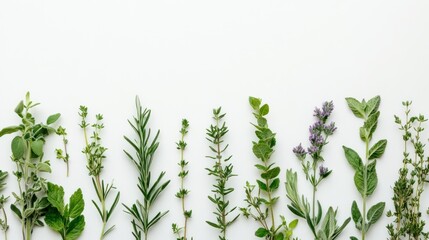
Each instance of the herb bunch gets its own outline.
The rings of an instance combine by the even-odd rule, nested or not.
[[[124,135],[124,138],[135,152],[135,154],[131,154],[124,150],[125,153],[134,164],[138,171],[139,175],[137,185],[142,195],[142,199],[137,201],[130,206],[124,205],[128,214],[132,216],[133,220],[131,221],[133,229],[132,234],[136,240],[144,239],[147,240],[150,228],[156,224],[163,217],[168,213],[168,211],[158,212],[155,216],[151,216],[151,208],[159,196],[168,185],[170,182],[169,180],[164,182],[163,179],[165,172],[161,172],[154,182],[151,176],[152,176],[151,167],[155,153],[159,145],[158,139],[159,135],[159,129],[153,138],[151,135],[151,130],[147,125],[152,111],[148,109],[143,110],[138,97],[136,97],[136,116],[134,116],[132,121],[127,120],[137,136],[136,140],[132,140]]]
[[[176,144],[177,148],[180,152],[180,160],[178,164],[180,167],[180,171],[178,175],[180,179],[180,188],[178,192],[174,195],[181,200],[181,204],[182,212],[184,218],[184,222],[183,227],[179,227],[176,223],[172,224],[173,233],[177,236],[177,240],[187,240],[188,226],[188,221],[192,216],[192,210],[186,210],[185,205],[185,197],[189,194],[189,190],[184,187],[184,181],[187,176],[189,172],[186,168],[188,163],[185,159],[184,154],[187,144],[184,139],[188,131],[189,124],[188,120],[184,119],[182,121],[182,126],[180,130],[181,138]],[[183,229],[183,234],[182,232]]]
[[[45,217],[45,221],[47,225],[60,234],[63,240],[75,240],[79,238],[83,231],[85,226],[85,219],[82,213],[84,209],[84,202],[82,192],[80,188],[72,194],[69,201],[69,205],[64,203],[64,191],[63,187],[56,185],[52,183],[48,183],[48,200],[51,205]]]
[[[210,126],[206,131],[207,139],[210,143],[209,148],[214,154],[206,157],[215,160],[214,165],[210,168],[206,168],[208,175],[214,176],[216,183],[213,184],[212,195],[207,197],[216,207],[216,211],[212,213],[216,216],[216,222],[210,221],[205,221],[211,226],[220,230],[219,240],[226,240],[226,232],[228,227],[238,219],[239,215],[234,213],[237,207],[230,207],[230,201],[226,199],[228,195],[234,191],[234,188],[227,186],[228,180],[232,177],[236,176],[233,172],[233,165],[229,162],[233,155],[225,157],[224,154],[228,148],[229,144],[224,145],[224,137],[229,131],[224,120],[225,114],[221,112],[221,107],[213,110],[213,117],[215,124]],[[230,214],[235,215],[229,219],[228,218]]]
[[[57,135],[62,137],[64,151],[63,149],[57,149],[55,150],[56,154],[56,158],[65,162],[67,170],[66,171],[66,175],[68,178],[69,174],[69,155],[67,151],[67,146],[68,142],[66,129],[60,126],[57,130],[56,133]]]
[[[247,206],[240,209],[246,218],[252,218],[261,225],[254,234],[258,237],[270,240],[274,240],[281,239],[288,240],[292,239],[293,231],[299,221],[295,220],[288,224],[283,216],[280,216],[282,220],[281,224],[276,225],[274,207],[279,198],[274,195],[275,191],[279,188],[280,182],[279,175],[281,170],[274,163],[270,163],[271,156],[274,151],[276,143],[275,135],[269,127],[265,116],[269,113],[269,105],[265,104],[262,105],[262,100],[254,97],[249,97],[249,101],[250,105],[254,111],[253,114],[257,120],[257,124],[252,124],[256,129],[255,133],[259,141],[253,143],[253,154],[263,163],[254,165],[260,172],[261,179],[256,180],[258,188],[255,195],[254,191],[256,186],[247,182],[245,187],[246,199]]]
[[[391,240],[397,240],[404,238],[415,240],[420,239],[429,239],[429,233],[424,231],[425,222],[421,218],[422,214],[420,208],[421,196],[424,190],[424,186],[427,181],[429,170],[429,158],[425,157],[425,145],[421,139],[421,135],[425,129],[422,125],[428,120],[423,115],[413,116],[410,115],[412,102],[407,101],[402,103],[405,108],[405,120],[395,115],[395,122],[403,133],[404,148],[403,155],[403,164],[399,171],[399,177],[393,186],[394,194],[392,199],[394,204],[394,211],[388,211],[387,216],[393,218],[393,222],[387,226],[388,232]]]
[[[334,122],[326,123],[334,108],[332,101],[323,103],[322,108],[315,108],[314,115],[318,120],[309,128],[310,134],[309,140],[311,145],[305,150],[300,144],[292,150],[300,161],[307,180],[312,186],[312,205],[303,195],[301,198],[297,188],[297,173],[289,169],[286,174],[286,186],[287,196],[291,203],[288,207],[295,215],[305,219],[315,239],[321,239],[332,240],[338,237],[350,221],[350,218],[346,219],[341,226],[337,226],[337,222],[336,217],[337,211],[335,211],[330,206],[322,222],[322,214],[323,210],[319,201],[317,199],[317,210],[316,207],[316,195],[317,189],[320,183],[331,174],[332,170],[329,170],[321,164],[325,160],[322,155],[323,148],[328,144],[328,137],[332,135],[337,129]],[[307,154],[312,158],[308,161]]]
[[[7,240],[7,232],[9,228],[7,216],[5,210],[5,205],[9,197],[6,197],[2,194],[0,197],[0,208],[2,216],[1,218],[0,216],[0,228],[4,233],[4,239]],[[0,170],[0,191],[4,190],[6,186],[6,180],[8,176],[8,173]]]
[[[93,185],[97,195],[98,203],[93,200],[92,201],[98,212],[102,223],[102,227],[100,235],[100,240],[105,238],[114,229],[115,225],[108,227],[108,222],[120,199],[120,192],[118,191],[110,207],[108,207],[107,202],[114,189],[116,189],[113,184],[107,184],[101,179],[101,175],[103,167],[103,163],[106,157],[105,153],[107,149],[101,145],[101,138],[100,134],[102,129],[104,128],[103,117],[100,113],[96,115],[96,122],[92,125],[87,121],[88,109],[86,106],[80,106],[80,110],[79,114],[81,118],[81,122],[80,126],[83,130],[85,143],[85,147],[82,152],[83,152],[87,160],[87,168],[91,177]],[[88,128],[91,126],[93,130],[92,135],[88,139]]]
[[[380,219],[383,214],[385,206],[385,202],[380,202],[374,205],[367,210],[367,202],[368,198],[374,191],[377,185],[378,181],[376,170],[376,160],[380,158],[384,153],[387,143],[387,139],[380,140],[370,147],[370,143],[378,124],[378,118],[380,114],[378,110],[381,101],[379,95],[366,102],[364,98],[361,102],[353,98],[346,98],[348,106],[356,117],[364,120],[364,123],[359,132],[361,140],[365,143],[365,158],[363,163],[362,159],[356,151],[343,145],[343,148],[346,159],[355,171],[354,179],[355,185],[362,198],[362,211],[360,210],[356,201],[353,201],[351,210],[352,218],[355,223],[356,228],[361,232],[361,240],[364,240],[369,229],[374,224]],[[357,240],[357,237],[351,237],[352,240]]]
[[[21,120],[19,125],[7,127],[0,131],[0,137],[6,134],[11,134],[16,132],[20,133],[12,139],[11,146],[12,154],[11,159],[16,165],[16,169],[13,173],[18,181],[19,191],[12,193],[16,201],[11,205],[11,209],[20,220],[22,228],[22,236],[23,240],[30,240],[35,226],[44,226],[43,222],[39,219],[46,215],[46,211],[50,204],[47,200],[46,190],[46,179],[41,176],[42,173],[50,173],[51,169],[49,161],[43,159],[44,153],[45,138],[56,131],[51,125],[59,119],[60,115],[59,113],[52,115],[47,118],[46,123],[36,123],[35,117],[31,114],[30,110],[39,105],[39,103],[34,103],[30,98],[30,93],[26,93],[25,100],[19,102],[15,110],[15,112]]]

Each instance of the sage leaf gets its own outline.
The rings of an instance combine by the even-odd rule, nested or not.
[[[383,213],[384,212],[385,204],[384,202],[380,202],[371,207],[368,211],[367,218],[369,226],[370,225],[374,224],[375,222],[379,220]]]
[[[355,116],[359,118],[363,118],[365,117],[365,113],[364,109],[362,105],[359,101],[354,98],[348,97],[350,98],[346,98],[346,99],[348,106]]]
[[[343,148],[346,158],[349,163],[353,168],[353,169],[357,170],[362,167],[363,167],[362,159],[360,157],[357,153],[357,152],[352,149],[345,146],[343,146]]]
[[[14,159],[19,159],[23,157],[26,149],[26,145],[24,140],[20,136],[16,136],[12,141],[11,146],[12,152]]]
[[[384,153],[387,144],[387,140],[383,139],[383,140],[378,141],[374,146],[370,148],[369,153],[369,160],[376,159],[380,158]]]

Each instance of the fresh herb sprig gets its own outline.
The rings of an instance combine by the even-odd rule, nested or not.
[[[45,221],[47,225],[60,234],[63,240],[75,240],[79,238],[83,231],[85,226],[85,219],[82,213],[84,209],[84,202],[82,192],[80,188],[72,194],[69,201],[69,205],[64,203],[64,191],[63,187],[56,185],[52,183],[48,183],[48,200],[51,205],[45,217]]]
[[[234,213],[237,207],[230,207],[230,202],[227,198],[235,189],[227,186],[228,180],[232,177],[236,176],[233,172],[233,165],[229,162],[233,155],[225,157],[224,154],[228,148],[228,144],[224,145],[224,137],[229,131],[223,118],[227,115],[221,112],[221,107],[220,107],[213,110],[213,117],[215,124],[206,129],[206,138],[209,142],[209,148],[214,154],[206,157],[215,161],[213,166],[210,168],[206,168],[208,175],[214,176],[216,183],[213,184],[212,195],[208,196],[209,200],[216,206],[216,211],[212,213],[216,216],[216,222],[212,221],[206,221],[210,226],[220,230],[219,240],[227,240],[227,228],[238,219],[239,215]],[[229,218],[230,213],[234,215],[233,217]]]
[[[0,217],[0,228],[4,233],[4,239],[7,240],[7,232],[9,228],[7,216],[5,209],[5,205],[9,197],[5,197],[3,194],[0,197],[0,209],[2,217]],[[6,186],[6,180],[8,176],[8,173],[0,170],[0,191],[4,190]]]
[[[322,214],[323,210],[321,204],[316,198],[316,193],[321,182],[331,174],[332,170],[329,170],[321,164],[325,160],[322,155],[323,148],[328,144],[328,137],[332,135],[337,129],[334,122],[326,123],[334,108],[332,101],[323,103],[322,109],[316,108],[313,115],[318,119],[314,124],[310,126],[310,135],[309,140],[311,145],[306,151],[300,144],[292,150],[300,161],[307,180],[312,186],[312,202],[311,206],[306,198],[298,193],[297,184],[297,173],[290,170],[287,171],[286,176],[287,180],[286,185],[287,196],[292,203],[287,207],[296,215],[305,219],[315,239],[321,239],[332,240],[338,237],[350,221],[350,218],[346,219],[341,226],[337,226],[337,222],[336,217],[337,211],[335,211],[330,206],[322,222]],[[307,154],[312,158],[308,161]],[[317,201],[317,210],[316,208]]]
[[[127,120],[137,136],[136,140],[132,140],[124,135],[125,140],[129,143],[135,154],[131,154],[127,151],[123,151],[134,164],[138,170],[139,176],[137,185],[142,195],[142,199],[137,201],[130,206],[123,204],[126,209],[126,213],[132,216],[133,220],[131,221],[133,229],[132,234],[136,240],[147,239],[150,228],[156,224],[163,217],[169,212],[158,212],[155,216],[151,216],[151,208],[163,190],[167,187],[170,182],[170,180],[163,182],[163,178],[166,172],[161,172],[154,182],[151,176],[152,176],[151,167],[154,156],[159,145],[158,139],[159,135],[159,129],[153,138],[151,135],[151,130],[147,125],[150,118],[151,112],[148,108],[143,110],[138,97],[136,97],[136,114],[133,118],[133,120]]]
[[[21,222],[23,240],[30,240],[35,226],[44,226],[40,219],[46,214],[46,211],[50,204],[47,200],[46,190],[46,179],[42,177],[41,173],[50,173],[51,169],[49,161],[43,159],[46,140],[45,138],[52,133],[55,133],[55,129],[51,125],[57,121],[60,117],[59,113],[51,115],[47,118],[46,123],[37,123],[35,118],[30,111],[40,103],[34,103],[30,98],[30,93],[27,93],[24,100],[19,102],[14,111],[20,119],[20,124],[4,128],[0,132],[0,137],[6,134],[11,134],[16,132],[20,133],[12,139],[11,146],[12,154],[11,159],[16,165],[16,171],[13,172],[18,182],[19,192],[13,192],[15,202],[11,205],[11,209]]]
[[[185,137],[188,133],[189,123],[187,119],[183,119],[182,124],[181,131],[180,129],[181,138],[176,144],[177,148],[180,152],[180,160],[178,164],[180,168],[180,171],[178,175],[180,179],[180,188],[178,192],[174,195],[181,200],[181,206],[182,212],[184,219],[183,227],[180,227],[175,223],[172,224],[173,233],[177,236],[177,240],[188,240],[188,221],[192,216],[192,210],[187,210],[185,207],[185,197],[189,194],[189,190],[184,187],[184,181],[190,171],[186,169],[188,163],[185,159],[184,154],[187,144],[185,141]]]
[[[356,201],[353,201],[351,210],[352,218],[355,223],[356,228],[361,232],[361,240],[365,240],[366,235],[371,226],[375,224],[380,219],[383,214],[385,206],[385,202],[380,202],[374,205],[367,210],[367,201],[369,196],[374,192],[378,182],[376,167],[377,160],[383,155],[388,141],[384,139],[379,141],[370,148],[370,144],[373,134],[377,128],[378,120],[380,113],[378,109],[380,105],[380,97],[376,96],[368,101],[364,99],[360,102],[353,98],[346,98],[348,106],[356,117],[364,120],[364,123],[359,132],[361,140],[365,143],[365,163],[357,152],[350,148],[343,146],[346,159],[355,171],[354,181],[357,189],[361,195],[362,199],[362,211],[360,210]],[[351,237],[352,240],[357,240],[357,237]]]
[[[67,150],[67,146],[68,142],[66,129],[61,126],[57,128],[56,134],[62,137],[64,151],[63,149],[57,149],[55,150],[56,154],[56,158],[65,162],[67,170],[66,171],[66,175],[68,178],[69,174],[69,155]]]
[[[275,221],[276,215],[274,211],[274,206],[279,198],[274,195],[275,191],[279,188],[280,182],[279,175],[281,170],[274,163],[270,163],[271,155],[273,154],[276,143],[275,134],[268,126],[267,120],[265,116],[269,113],[269,105],[265,104],[262,105],[262,100],[254,97],[249,97],[249,101],[250,105],[254,111],[253,114],[257,120],[257,124],[252,124],[256,129],[255,133],[259,141],[253,143],[253,154],[263,163],[254,165],[261,172],[261,179],[256,180],[258,188],[256,196],[254,192],[256,186],[247,182],[245,187],[246,199],[247,206],[239,209],[246,218],[252,218],[261,225],[255,233],[256,236],[268,240],[274,240],[281,239],[288,240],[292,239],[293,231],[299,220],[293,220],[288,224],[283,216],[280,216],[282,220],[280,224],[276,225]]]
[[[85,106],[80,106],[80,110],[79,114],[81,118],[81,122],[80,126],[83,130],[84,133],[85,147],[82,151],[86,157],[87,161],[87,168],[92,179],[93,186],[96,192],[98,200],[97,204],[93,199],[92,201],[98,212],[102,222],[102,227],[100,235],[100,240],[104,239],[107,235],[113,231],[115,224],[110,227],[107,226],[112,214],[120,199],[120,192],[118,191],[110,207],[107,206],[107,200],[115,188],[113,184],[105,184],[104,180],[101,179],[101,175],[103,167],[103,163],[105,158],[105,153],[107,149],[101,145],[101,138],[100,134],[102,129],[104,128],[103,117],[100,113],[96,115],[96,122],[90,126],[93,128],[92,136],[88,137],[88,129],[91,124],[87,122],[88,108]]]
[[[393,218],[393,222],[387,226],[388,232],[391,240],[398,240],[403,238],[415,240],[429,238],[429,233],[424,231],[425,221],[421,219],[422,214],[420,209],[421,203],[421,198],[429,172],[429,158],[425,156],[425,143],[422,142],[421,135],[425,129],[423,125],[427,120],[424,115],[410,116],[412,102],[407,101],[402,103],[405,108],[405,120],[395,115],[395,122],[403,133],[402,138],[404,142],[403,160],[403,164],[399,171],[399,177],[393,186],[394,194],[392,199],[394,204],[394,211],[388,211],[387,216]]]

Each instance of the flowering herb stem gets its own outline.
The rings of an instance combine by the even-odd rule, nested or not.
[[[300,197],[297,188],[297,174],[289,169],[286,174],[287,179],[286,186],[287,196],[292,203],[287,207],[296,215],[305,219],[311,230],[315,239],[327,239],[332,240],[338,237],[350,221],[350,218],[346,219],[341,226],[336,226],[336,212],[330,206],[322,222],[322,207],[319,201],[316,200],[316,196],[317,188],[322,181],[330,175],[332,171],[320,164],[325,160],[322,156],[323,149],[327,144],[328,137],[332,135],[337,129],[334,122],[326,123],[334,108],[333,102],[324,102],[322,109],[316,108],[313,115],[318,119],[314,124],[310,126],[310,146],[306,151],[300,144],[292,150],[300,161],[307,180],[312,184],[312,208],[310,209],[310,205],[304,196]],[[318,206],[316,215],[316,201]],[[319,178],[317,175],[317,170],[319,170]],[[311,157],[309,161],[307,155]]]
[[[366,234],[371,226],[379,220],[383,214],[385,206],[385,202],[380,202],[374,205],[367,210],[367,201],[369,196],[374,192],[378,182],[378,179],[376,171],[376,160],[380,158],[384,153],[387,144],[387,140],[383,139],[374,144],[371,148],[369,146],[378,124],[378,118],[380,114],[378,110],[380,103],[380,97],[376,96],[368,101],[363,100],[360,102],[353,98],[345,98],[350,109],[356,117],[364,120],[364,123],[359,132],[361,140],[365,143],[365,161],[364,163],[357,152],[350,148],[343,146],[346,159],[355,171],[354,183],[357,189],[361,195],[362,199],[362,213],[360,210],[356,201],[353,202],[351,210],[352,218],[355,223],[356,228],[360,231],[361,240],[365,240]],[[357,240],[357,237],[351,237],[352,240]]]
[[[87,161],[87,168],[92,179],[93,186],[96,192],[98,200],[98,205],[93,199],[92,202],[98,211],[102,224],[101,232],[99,239],[101,240],[114,230],[115,224],[108,228],[107,224],[120,199],[120,192],[118,191],[110,207],[107,207],[107,201],[112,190],[116,189],[113,184],[105,184],[104,180],[101,179],[101,173],[103,168],[103,162],[106,157],[105,153],[107,149],[101,145],[101,138],[100,134],[102,129],[104,128],[103,117],[100,113],[96,115],[96,122],[90,126],[94,129],[89,141],[87,130],[90,125],[87,121],[88,110],[86,106],[80,106],[80,110],[79,114],[82,120],[80,126],[83,130],[85,143],[85,147],[82,152],[85,154]]]

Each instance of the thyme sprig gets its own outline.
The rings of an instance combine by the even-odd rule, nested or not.
[[[66,129],[61,126],[56,130],[56,134],[62,137],[63,145],[63,149],[57,149],[55,150],[56,154],[56,158],[65,162],[66,164],[66,175],[68,178],[69,174],[69,157],[70,157],[67,150],[67,146],[68,142]]]

